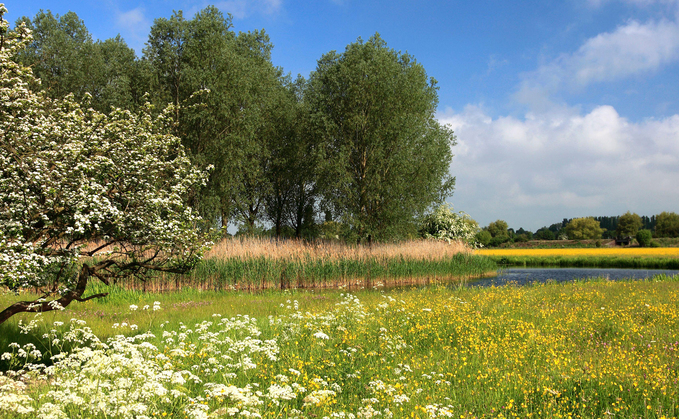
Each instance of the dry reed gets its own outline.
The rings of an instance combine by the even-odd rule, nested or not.
[[[373,259],[380,260],[401,258],[411,260],[425,260],[434,261],[447,259],[459,253],[469,254],[471,250],[463,242],[453,242],[449,243],[431,240],[416,240],[398,243],[383,243],[368,245],[349,245],[337,242],[320,241],[310,242],[299,240],[285,240],[246,238],[229,238],[215,244],[205,257],[207,259],[215,259],[219,260],[234,259],[244,260],[263,257],[269,259],[295,261],[324,260],[364,260]]]

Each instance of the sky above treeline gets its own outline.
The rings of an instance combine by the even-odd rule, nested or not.
[[[534,230],[570,217],[617,215],[630,211],[649,216],[665,211],[679,212],[679,0],[571,0],[503,1],[239,0],[216,2],[168,0],[70,1],[25,0],[5,3],[12,23],[20,16],[33,17],[41,9],[62,15],[71,10],[79,15],[95,39],[106,39],[120,34],[140,56],[155,18],[169,18],[174,10],[182,10],[188,19],[211,3],[233,16],[235,31],[266,30],[274,46],[272,61],[286,72],[308,76],[322,55],[332,50],[340,52],[350,43],[379,33],[391,48],[412,54],[439,83],[438,120],[451,125],[458,137],[450,172],[457,177],[457,188],[449,202],[484,225],[502,218],[512,227]]]

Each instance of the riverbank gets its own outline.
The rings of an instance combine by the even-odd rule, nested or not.
[[[679,269],[679,248],[647,248],[633,247],[619,248],[573,248],[551,249],[477,249],[476,254],[488,257],[502,266],[544,267],[544,266],[567,267],[631,268],[660,269]]]

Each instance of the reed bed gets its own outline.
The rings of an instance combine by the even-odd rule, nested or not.
[[[291,261],[326,260],[360,260],[375,259],[380,260],[401,258],[411,260],[443,260],[461,253],[466,255],[472,250],[462,242],[455,242],[447,243],[442,241],[428,240],[417,240],[395,243],[382,243],[370,245],[348,245],[340,242],[330,241],[318,241],[310,242],[299,240],[283,240],[246,238],[242,239],[235,238],[223,240],[215,244],[206,255],[206,259],[218,260],[237,259],[241,260],[263,258],[278,260],[284,259]]]
[[[519,266],[546,266],[579,267],[624,268],[663,269],[679,269],[679,248],[640,248],[574,248],[552,249],[484,249],[476,251],[476,254],[489,257],[497,263],[502,265]]]
[[[468,279],[486,276],[496,272],[497,266],[490,258],[474,255],[465,244],[421,240],[395,244],[377,244],[370,246],[354,246],[330,242],[281,241],[254,239],[228,239],[216,244],[189,275],[158,274],[143,281],[131,280],[120,282],[124,287],[149,291],[175,291],[185,287],[207,290],[248,290],[304,288],[369,288],[381,286],[396,286],[439,283],[456,279]]]

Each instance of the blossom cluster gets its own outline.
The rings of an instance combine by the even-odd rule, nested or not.
[[[195,264],[205,247],[194,226],[200,217],[186,204],[188,192],[205,181],[205,173],[194,168],[177,137],[172,134],[172,107],[156,113],[149,104],[136,112],[114,109],[107,115],[82,106],[70,96],[63,99],[50,99],[42,92],[33,92],[32,87],[39,83],[30,70],[12,59],[32,40],[30,31],[22,24],[12,31],[2,16],[8,10],[0,4],[0,183],[0,284],[15,290],[62,282],[61,295],[73,289],[78,278],[76,266],[86,256],[85,247],[96,242],[102,269],[96,272],[99,276],[119,274],[125,265],[135,275],[161,265],[170,269]],[[130,268],[129,261],[143,261]]]

